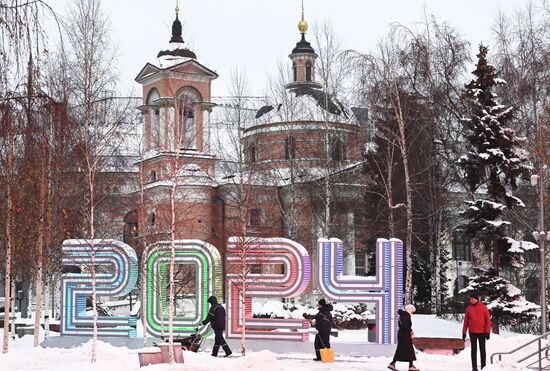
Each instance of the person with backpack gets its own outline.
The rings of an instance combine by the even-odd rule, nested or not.
[[[388,370],[397,371],[396,362],[409,362],[409,371],[420,371],[414,364],[416,358],[413,344],[414,332],[412,329],[412,322],[411,318],[416,309],[414,305],[410,304],[405,307],[405,310],[398,310],[399,317],[398,324],[399,327],[398,332],[398,342],[394,357],[392,361],[388,366]]]
[[[226,312],[223,306],[218,303],[216,296],[210,296],[207,301],[211,305],[210,309],[206,318],[202,323],[204,325],[210,323],[213,330],[215,334],[215,342],[212,351],[212,356],[217,357],[220,346],[224,349],[225,353],[225,357],[229,357],[232,353],[223,336],[223,332],[225,328],[226,318]]]
[[[326,300],[323,298],[318,301],[317,307],[319,311],[311,322],[312,326],[314,326],[318,332],[315,337],[314,345],[316,357],[312,360],[317,361],[321,361],[321,355],[320,350],[324,348],[330,348],[330,335],[333,323],[332,313],[333,307],[330,303],[326,303]]]
[[[479,301],[479,295],[473,291],[469,296],[469,304],[466,309],[462,334],[462,339],[466,340],[466,334],[468,331],[470,336],[472,371],[478,371],[477,364],[477,348],[479,342],[481,370],[486,366],[486,354],[485,341],[490,339],[491,324],[490,315],[486,305]]]

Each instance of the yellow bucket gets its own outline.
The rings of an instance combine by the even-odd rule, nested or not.
[[[334,352],[332,349],[328,348],[323,348],[325,349],[320,349],[320,352],[322,363],[333,363],[334,361]]]

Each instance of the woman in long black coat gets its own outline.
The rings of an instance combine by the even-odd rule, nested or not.
[[[409,362],[409,371],[420,371],[413,365],[416,358],[413,346],[413,341],[414,333],[412,329],[412,323],[411,316],[417,309],[412,305],[410,304],[405,307],[405,310],[398,310],[399,318],[398,342],[394,357],[388,368],[391,370],[396,371],[396,362]]]

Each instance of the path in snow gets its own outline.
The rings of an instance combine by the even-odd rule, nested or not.
[[[9,354],[0,355],[0,371],[40,370],[55,371],[75,370],[82,371],[113,371],[140,370],[137,351],[123,347],[115,347],[103,342],[99,341],[98,364],[90,365],[91,341],[77,347],[68,349],[32,347],[33,336],[26,336],[11,342]],[[144,371],[173,371],[178,370],[195,371],[232,371],[249,370],[266,371],[289,370],[349,370],[384,371],[390,361],[390,357],[346,357],[337,354],[335,364],[323,364],[312,361],[313,355],[313,345],[310,354],[276,354],[266,350],[250,353],[246,357],[214,358],[209,355],[209,348],[199,353],[185,353],[185,365],[157,365],[140,369]],[[457,370],[470,370],[469,348],[457,356],[434,355],[419,353],[417,365],[422,371]],[[462,324],[438,319],[433,316],[415,315],[412,320],[417,336],[459,337]],[[494,352],[510,350],[532,339],[532,335],[514,335],[506,332],[505,336],[492,336],[488,344],[488,355]],[[521,353],[513,357],[504,357],[504,363],[487,367],[484,371],[493,371],[502,370],[510,371],[526,370],[513,364],[514,360],[521,358]],[[366,331],[343,331],[335,341],[357,341],[366,336]],[[406,363],[398,363],[398,369],[407,370]]]

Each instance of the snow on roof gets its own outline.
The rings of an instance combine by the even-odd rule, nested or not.
[[[291,184],[292,180],[291,172],[294,171],[294,184],[306,183],[320,180],[328,175],[329,177],[349,170],[361,165],[364,162],[354,162],[349,164],[343,165],[335,169],[328,169],[320,167],[308,168],[299,168],[292,169],[287,167],[281,168],[273,168],[259,171],[249,170],[244,171],[241,177],[238,171],[221,173],[217,173],[216,181],[220,184],[240,184],[241,182],[246,184],[250,183],[254,185],[262,186],[285,186]],[[238,170],[238,167],[233,167],[233,169]]]
[[[306,121],[331,122],[353,124],[357,125],[358,121],[352,110],[346,110],[348,117],[342,114],[338,115],[330,112],[322,108],[316,99],[309,95],[302,95],[297,97],[291,92],[287,92],[287,97],[286,102],[279,102],[272,100],[267,100],[264,106],[270,106],[274,108],[255,120],[255,125],[268,124],[282,122]]]
[[[217,186],[217,182],[198,165],[193,163],[189,163],[183,165],[177,174],[177,186],[208,186],[213,187]],[[172,179],[151,183],[147,186],[150,188],[157,186],[172,186],[174,183]]]

